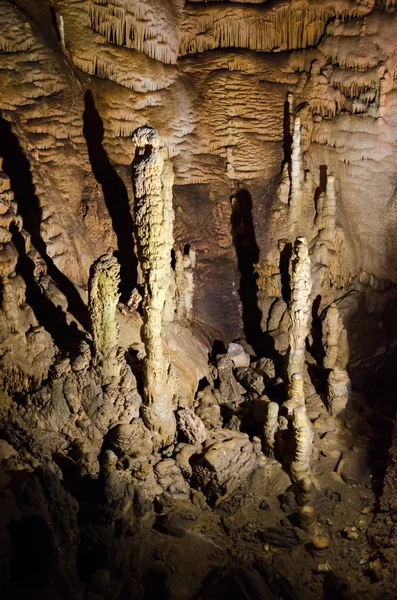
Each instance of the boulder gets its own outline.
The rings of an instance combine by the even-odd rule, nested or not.
[[[189,496],[190,489],[183,477],[181,470],[175,460],[168,458],[163,460],[155,465],[154,470],[158,483],[166,494],[175,497],[184,497]]]
[[[176,415],[178,426],[180,430],[191,444],[196,445],[200,445],[207,439],[207,430],[201,418],[195,414],[193,410],[189,408],[185,408],[178,411]]]
[[[202,457],[196,464],[194,468],[194,483],[204,493],[211,504],[215,504],[224,499],[234,491],[248,476],[256,468],[256,458],[252,444],[246,434],[234,431],[216,430],[206,442]]]
[[[236,371],[236,378],[239,383],[249,392],[253,392],[260,395],[263,394],[265,387],[263,376],[258,372],[253,369],[249,368],[238,368]]]
[[[145,426],[142,419],[134,419],[130,424],[121,424],[117,425],[109,432],[109,436],[111,444],[111,448],[118,456],[125,455],[131,456],[138,455],[142,455],[147,456],[151,454],[153,450],[153,446],[150,432]]]
[[[243,347],[239,344],[235,343],[230,343],[227,350],[227,355],[232,361],[235,368],[244,367],[248,367],[250,364],[250,357],[248,353],[244,351]]]

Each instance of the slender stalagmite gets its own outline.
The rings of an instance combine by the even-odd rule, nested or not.
[[[264,425],[264,430],[265,452],[267,456],[274,458],[275,446],[275,438],[278,427],[278,423],[279,407],[276,402],[269,402],[268,409]]]
[[[300,128],[301,125],[299,116],[297,116],[294,121],[291,160],[291,180],[290,203],[290,213],[292,222],[296,221],[301,213],[302,203],[301,169],[301,154],[300,141],[301,137]]]
[[[316,220],[316,225],[321,235],[322,240],[333,242],[335,237],[336,215],[336,199],[335,178],[332,174],[327,177],[327,185],[325,194],[320,197],[318,202]]]
[[[89,284],[89,300],[88,304],[94,345],[95,359],[101,367],[101,374],[107,384],[114,378],[118,376],[120,371],[120,362],[117,357],[118,347],[118,325],[116,321],[116,310],[120,295],[118,290],[120,279],[120,267],[115,256],[105,254],[96,260],[91,269]]]
[[[174,438],[176,426],[172,403],[172,387],[168,377],[169,362],[164,353],[162,338],[162,323],[164,306],[171,279],[171,252],[173,244],[173,224],[174,214],[172,206],[172,196],[173,174],[171,165],[167,159],[165,150],[160,149],[160,141],[156,130],[148,127],[141,127],[133,134],[133,140],[137,148],[136,155],[133,165],[133,180],[135,200],[135,218],[138,256],[144,279],[143,316],[142,338],[145,346],[146,354],[143,367],[144,391],[144,403],[142,414],[146,425],[154,434],[154,444],[158,447],[170,444]]]
[[[289,351],[288,376],[290,381],[292,375],[302,373],[305,359],[305,341],[310,329],[310,320],[311,308],[310,295],[312,286],[310,257],[309,256],[307,242],[304,237],[297,237],[290,263],[290,283],[291,291],[289,341]]]
[[[313,451],[313,431],[309,420],[307,414],[305,406],[299,406],[294,410],[293,417],[293,427],[295,443],[295,450],[294,459],[291,465],[291,472],[295,480],[299,481],[305,477],[310,476],[311,467],[311,459]]]

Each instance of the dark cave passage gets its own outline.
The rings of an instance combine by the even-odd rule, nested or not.
[[[113,167],[103,146],[104,128],[102,120],[97,109],[91,92],[87,91],[85,95],[85,110],[83,116],[83,132],[86,142],[93,173],[97,181],[102,187],[105,203],[111,219],[113,228],[117,238],[118,250],[115,254],[120,264],[121,283],[120,288],[123,299],[128,299],[137,282],[137,263],[133,233],[134,224],[127,190],[122,180]]]
[[[259,260],[260,251],[256,240],[252,209],[252,199],[248,190],[244,189],[240,189],[231,198],[232,207],[231,222],[231,229],[233,241],[237,256],[238,268],[240,275],[239,295],[242,303],[244,332],[249,343],[255,348],[261,335],[261,320],[262,314],[258,306],[258,298],[257,300],[258,288],[257,282],[258,276],[255,267]]]

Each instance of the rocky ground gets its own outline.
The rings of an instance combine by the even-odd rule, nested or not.
[[[154,453],[149,432],[139,418],[110,430],[100,450],[98,467],[80,449],[51,449],[48,432],[17,428],[18,417],[28,409],[23,402],[9,410],[10,425],[4,426],[1,443],[1,482],[2,598],[84,598],[88,600],[159,597],[172,599],[205,598],[289,599],[340,598],[394,598],[395,557],[393,535],[385,545],[385,532],[395,525],[388,506],[380,505],[385,458],[390,442],[392,419],[369,406],[363,394],[354,393],[348,413],[343,420],[328,415],[324,393],[316,392],[309,377],[305,377],[305,388],[313,392],[306,402],[314,433],[310,483],[294,482],[288,464],[288,431],[282,431],[275,447],[275,458],[269,457],[261,435],[270,399],[280,398],[287,392],[276,376],[273,360],[251,357],[237,344],[211,363],[212,382],[205,381],[196,396],[195,407],[177,410],[178,438],[175,444]]]

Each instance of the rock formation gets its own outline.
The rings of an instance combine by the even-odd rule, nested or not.
[[[119,265],[115,257],[108,255],[103,255],[94,263],[89,283],[89,298],[88,307],[90,315],[95,355],[96,359],[101,366],[102,374],[105,384],[110,382],[112,378],[118,378],[120,369],[117,355],[118,349],[118,325],[116,321],[116,309],[119,298]]]
[[[31,598],[73,600],[175,598],[179,600],[223,598],[394,598],[396,575],[396,411],[397,293],[396,191],[397,3],[393,0],[260,1],[102,0],[0,0],[0,156],[0,311],[0,596],[17,600]]]
[[[268,404],[266,418],[264,426],[264,436],[265,450],[267,455],[274,458],[275,448],[275,438],[278,427],[278,419],[279,407],[277,403],[273,402]]]
[[[143,314],[142,337],[146,353],[143,370],[144,380],[144,400],[143,417],[149,429],[158,435],[157,445],[167,445],[172,442],[175,432],[175,421],[172,402],[173,393],[172,383],[169,379],[169,364],[163,349],[162,332],[163,311],[171,277],[171,251],[173,243],[172,233],[174,214],[172,206],[172,194],[173,174],[168,162],[165,168],[164,152],[160,148],[160,141],[156,130],[145,127],[137,130],[132,137],[138,151],[133,166],[133,176],[135,203],[136,235],[138,246],[138,255],[144,279]]]
[[[290,278],[291,296],[290,309],[289,346],[288,369],[289,378],[294,374],[302,373],[305,356],[305,341],[309,332],[311,307],[310,300],[310,295],[312,286],[311,275],[311,267],[306,238],[299,236],[296,240],[290,263]]]

